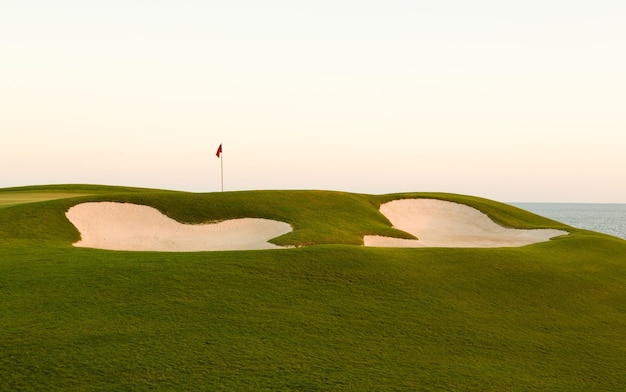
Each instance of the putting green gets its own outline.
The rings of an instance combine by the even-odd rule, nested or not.
[[[0,208],[5,208],[21,204],[38,202],[50,200],[84,196],[89,195],[84,193],[60,192],[48,192],[16,191],[14,192],[9,192],[0,194]]]

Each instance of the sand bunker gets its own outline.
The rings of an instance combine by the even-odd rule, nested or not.
[[[365,246],[392,247],[516,247],[546,241],[553,237],[569,234],[565,231],[552,229],[541,229],[525,230],[506,228],[495,223],[485,214],[469,206],[457,203],[433,199],[403,199],[389,202],[380,206],[381,213],[387,217],[395,228],[405,231],[416,236],[419,240],[411,240],[377,236],[364,236],[364,242]]]
[[[265,219],[247,218],[230,220],[212,224],[182,224],[166,216],[154,208],[142,205],[108,202],[94,202],[80,204],[70,208],[66,214],[67,218],[74,224],[81,234],[81,240],[73,246],[114,250],[184,252],[195,251],[236,250],[246,250],[280,248],[266,241],[292,231],[291,226],[287,223]]]
[[[113,250],[181,252],[227,250],[247,250],[280,248],[267,241],[292,231],[291,226],[287,223],[265,219],[248,218],[231,220],[209,224],[182,224],[164,215],[154,208],[136,204],[106,202],[94,202],[75,205],[65,214],[81,233],[81,239],[73,246]],[[525,230],[506,228],[498,225],[485,214],[467,205],[434,199],[401,199],[382,204],[380,210],[390,221],[394,227],[415,235],[419,240],[411,240],[377,236],[364,236],[365,246],[392,247],[515,247],[546,241],[553,237],[569,234],[565,231],[552,229]]]

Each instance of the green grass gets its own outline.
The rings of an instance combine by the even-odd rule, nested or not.
[[[147,190],[139,188],[117,187],[94,185],[49,185],[45,186],[31,186],[8,188],[0,189],[0,209],[26,203],[32,203],[50,200],[69,198],[73,198],[81,196],[104,193],[111,193],[112,191],[125,192],[144,192]]]
[[[67,186],[66,192],[91,195],[17,205],[0,210],[0,390],[175,390],[461,390],[530,390],[604,391],[621,390],[626,383],[626,240],[573,228],[494,201],[460,195],[420,193],[375,196],[325,191],[270,191],[199,194],[129,188]],[[72,248],[78,234],[63,213],[75,203],[94,200],[115,200],[149,204],[184,222],[201,222],[248,216],[277,219],[291,223],[295,231],[277,239],[276,243],[311,246],[282,250],[184,253],[122,252]],[[573,233],[549,242],[517,248],[483,249],[394,249],[361,247],[363,234],[408,235],[392,229],[377,209],[383,201],[408,197],[434,197],[472,204],[506,226],[565,228]],[[29,192],[61,192],[57,187],[26,188]],[[1,197],[16,190],[0,190]]]
[[[70,198],[86,195],[84,194],[66,192],[68,193],[60,192],[39,192],[18,191],[14,192],[0,194],[0,208],[6,208],[21,204],[37,202],[57,199]]]

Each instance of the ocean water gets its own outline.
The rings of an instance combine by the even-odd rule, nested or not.
[[[579,228],[587,229],[607,234],[626,239],[626,204],[603,204],[581,203],[508,203],[515,206],[545,217]]]

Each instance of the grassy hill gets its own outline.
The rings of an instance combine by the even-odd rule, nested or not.
[[[621,390],[626,383],[626,240],[574,228],[507,205],[470,196],[426,193],[370,195],[322,191],[258,191],[199,194],[149,189],[78,185],[12,188],[0,190],[0,390],[306,390],[498,390]],[[177,253],[103,251],[71,247],[80,235],[63,215],[70,206],[83,202],[103,200],[147,204],[182,222],[204,222],[243,217],[272,218],[290,223],[295,230],[272,241],[278,244],[297,246],[291,249],[252,251]],[[572,234],[551,241],[518,248],[474,249],[414,249],[362,248],[362,235],[373,234],[410,238],[409,234],[393,229],[377,207],[387,200],[414,197],[431,197],[461,202],[482,210],[502,225],[523,228],[554,228],[568,230]]]

